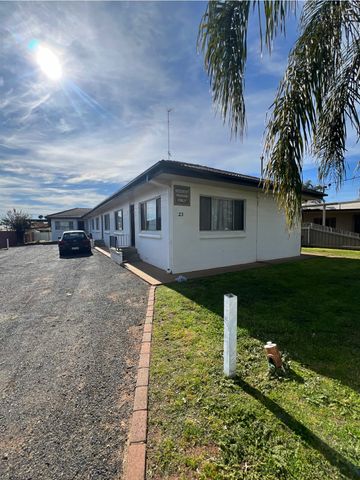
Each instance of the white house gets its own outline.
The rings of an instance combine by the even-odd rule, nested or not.
[[[284,214],[280,211],[273,195],[264,193],[259,178],[193,164],[161,160],[81,217],[81,221],[87,221],[87,229],[95,240],[103,240],[107,246],[134,246],[142,260],[168,272],[177,273],[297,256],[300,252],[300,227],[289,233],[286,226]],[[321,198],[323,193],[311,190],[303,190],[303,200]],[[52,220],[59,217],[51,215]]]
[[[86,230],[86,222],[81,218],[91,210],[90,208],[73,208],[71,209],[55,213],[47,216],[48,221],[50,222],[51,228],[51,241],[57,241],[64,231],[69,230]]]

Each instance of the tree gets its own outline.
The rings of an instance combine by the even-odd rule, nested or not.
[[[319,184],[314,185],[312,181],[313,180],[307,180],[307,181],[303,183],[303,187],[307,189],[310,189],[318,191],[324,192],[327,187]]]
[[[360,4],[357,0],[347,1],[308,0],[303,6],[299,24],[299,36],[289,55],[288,64],[271,108],[266,128],[263,154],[266,162],[265,175],[265,190],[273,189],[280,204],[285,210],[289,227],[293,226],[300,219],[303,157],[306,152],[311,153],[318,160],[320,180],[331,179],[339,187],[344,179],[346,166],[345,158],[347,127],[353,127],[359,139],[360,124],[357,110],[359,105],[360,45],[359,23],[360,19]],[[270,54],[274,37],[284,33],[288,17],[296,12],[296,2],[287,0],[244,0],[242,1],[210,1],[199,27],[198,47],[204,53],[205,67],[209,76],[214,101],[217,105],[224,120],[229,122],[232,134],[243,136],[246,123],[246,114],[244,97],[245,83],[245,70],[247,55],[247,36],[250,13],[256,11],[258,16],[261,49],[266,48]]]
[[[16,231],[17,239],[17,243],[23,243],[24,239],[24,234],[26,229],[30,227],[31,220],[29,215],[21,210],[17,210],[14,208],[8,211],[5,217],[0,220],[0,224],[3,225],[9,229]]]

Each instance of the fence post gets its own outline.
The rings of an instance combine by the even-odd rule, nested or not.
[[[237,297],[232,294],[226,294],[224,297],[224,373],[227,377],[231,377],[235,376],[236,370],[236,361],[237,339]]]

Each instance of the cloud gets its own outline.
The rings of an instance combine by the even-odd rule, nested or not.
[[[259,60],[257,53],[249,51],[249,87],[246,95],[248,126],[243,142],[230,138],[229,129],[215,113],[201,56],[195,52],[198,23],[206,5],[196,2],[107,2],[25,3],[0,4],[3,27],[0,37],[3,47],[0,52],[1,69],[0,74],[0,211],[16,206],[35,214],[43,214],[78,206],[93,206],[152,164],[167,156],[167,127],[166,110],[171,106],[171,153],[174,160],[198,163],[258,175],[266,113],[273,100],[283,59],[280,49],[269,59]],[[33,39],[43,42],[59,56],[64,72],[64,82],[52,83],[38,69],[29,45]],[[263,82],[261,75],[273,80]]]
[[[257,171],[265,106],[271,102],[271,91],[249,97],[249,132],[244,144],[230,142],[228,129],[214,113],[201,60],[195,53],[197,22],[189,22],[189,4],[162,5],[155,3],[137,5],[123,4],[65,4],[46,4],[21,5],[6,17],[7,33],[7,54],[2,56],[6,74],[12,79],[1,101],[5,130],[0,135],[0,169],[6,180],[2,185],[3,209],[19,204],[48,212],[64,206],[94,205],[108,193],[106,185],[115,189],[167,154],[166,108],[172,106],[171,146],[174,159],[245,171]],[[64,64],[65,80],[60,86],[43,79],[25,46],[34,37],[55,49]],[[9,60],[12,56],[18,58],[17,67]],[[16,32],[20,24],[22,33],[21,41]],[[48,29],[49,18],[54,24]],[[174,12],[177,28],[174,32]]]

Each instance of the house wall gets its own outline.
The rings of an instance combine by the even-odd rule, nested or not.
[[[51,219],[51,240],[54,241],[58,241],[58,237],[60,237],[64,231],[71,229],[75,230],[78,229],[78,220],[74,219],[66,218],[63,218],[59,219]],[[64,229],[60,228],[61,229],[56,229],[56,222],[60,222],[73,222],[73,227]]]
[[[154,188],[150,191],[140,193],[135,203],[134,201],[135,210],[136,247],[142,260],[165,270],[170,269],[170,248],[169,225],[169,188],[165,186],[154,186]],[[161,231],[157,232],[142,232],[140,226],[140,208],[139,204],[144,201],[149,200],[161,196]]]
[[[99,214],[88,217],[88,231],[92,233],[94,240],[103,239],[106,245],[110,246],[110,235],[124,234],[130,244],[130,205],[134,203],[135,223],[135,245],[142,260],[165,270],[170,270],[175,273],[213,268],[273,259],[290,257],[299,255],[301,238],[300,227],[289,234],[283,213],[279,212],[276,202],[271,195],[266,195],[259,190],[215,182],[210,183],[190,181],[184,177],[175,179],[163,179],[163,183],[152,181],[135,189],[131,193],[110,202],[108,208]],[[245,200],[245,231],[200,232],[200,195],[224,198]],[[160,232],[142,232],[140,222],[140,203],[161,196],[162,228]],[[189,186],[191,193],[191,206],[174,206],[173,185]],[[114,212],[123,208],[123,230],[116,233]],[[107,212],[110,216],[110,231],[102,231],[102,223]],[[92,218],[99,217],[99,229],[92,229]]]
[[[131,196],[124,199],[119,198],[111,203],[111,208],[104,210],[99,214],[87,217],[89,232],[91,232],[94,240],[103,240],[106,245],[110,247],[110,236],[118,234],[124,235],[128,244],[130,244],[130,205],[134,204],[135,226],[135,246],[142,260],[165,270],[169,269],[169,195],[167,186],[150,182],[136,189]],[[149,232],[141,232],[140,213],[140,203],[161,196],[161,204],[162,220],[161,231]],[[115,231],[115,211],[123,208],[123,231]],[[102,230],[101,225],[106,214],[110,214],[110,228],[108,231]],[[99,228],[97,231],[95,219],[95,229],[92,229],[92,220],[99,216]]]
[[[259,195],[259,206],[258,213],[259,217],[258,224],[257,260],[262,261],[284,258],[292,257],[300,255],[301,247],[301,224],[290,231],[287,227],[284,212],[280,210],[275,199],[271,194],[267,195],[261,192]]]
[[[336,229],[344,230],[347,231],[354,232],[354,217],[356,213],[343,210],[341,211],[336,211],[326,210],[326,218],[336,218]],[[314,223],[314,219],[322,218],[322,211],[304,211],[303,214],[303,222]],[[360,215],[360,211],[356,215]]]
[[[92,234],[93,241],[94,240],[101,240],[102,238],[102,229],[101,231],[102,220],[101,215],[98,215],[91,217],[91,219],[87,219],[87,232]],[[99,227],[97,230],[96,225],[96,218],[100,219],[98,223]],[[92,218],[94,221],[94,227],[92,227]]]
[[[226,184],[213,185],[205,184],[197,184],[192,182],[176,180],[173,184],[191,187],[191,206],[173,206],[173,188],[172,191],[171,205],[172,215],[172,272],[176,273],[220,267],[271,259],[295,256],[300,255],[300,228],[289,235],[285,224],[284,215],[279,212],[274,198],[261,192],[250,189],[236,187]],[[234,199],[245,200],[245,231],[203,232],[199,229],[200,208],[200,195]],[[259,198],[259,206],[256,205]]]

